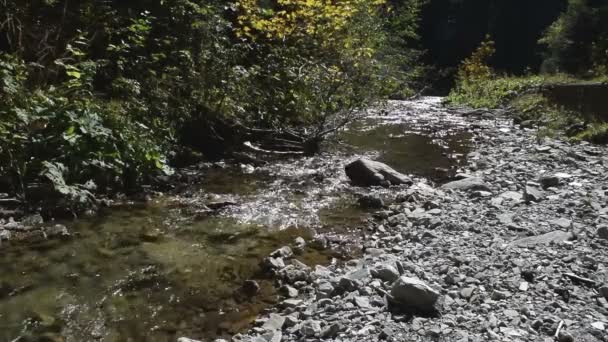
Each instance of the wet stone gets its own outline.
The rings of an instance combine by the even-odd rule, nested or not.
[[[384,202],[379,196],[375,195],[366,195],[359,198],[358,202],[361,207],[365,209],[380,209],[384,207]]]
[[[406,184],[412,184],[412,180],[408,177],[398,172],[386,164],[364,158],[360,158],[345,166],[345,170],[347,175],[353,184],[359,186],[372,186],[383,185],[385,181],[393,185]]]
[[[242,289],[244,294],[251,297],[257,295],[260,290],[260,286],[259,285],[256,281],[252,280],[246,280],[243,284]]]

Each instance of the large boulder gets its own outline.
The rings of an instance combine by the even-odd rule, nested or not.
[[[349,164],[344,168],[353,185],[362,186],[369,186],[382,185],[386,182],[394,185],[405,184],[412,185],[412,180],[408,177],[398,172],[386,164],[364,158],[360,158]]]
[[[391,291],[391,295],[394,303],[400,310],[408,312],[419,312],[427,314],[435,313],[437,310],[436,304],[441,295],[420,279],[401,276],[393,285]]]

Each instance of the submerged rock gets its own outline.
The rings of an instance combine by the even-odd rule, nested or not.
[[[259,285],[256,281],[252,280],[247,280],[243,283],[242,290],[245,295],[246,295],[251,297],[257,295],[260,290],[260,286]]]
[[[380,209],[384,207],[384,203],[382,199],[379,196],[375,195],[365,195],[358,199],[358,202],[361,207],[365,209]]]
[[[362,186],[372,186],[381,185],[385,182],[395,185],[405,184],[410,185],[413,183],[411,179],[405,175],[402,174],[385,164],[375,161],[370,160],[365,158],[361,158],[345,166],[346,173],[353,185]]]

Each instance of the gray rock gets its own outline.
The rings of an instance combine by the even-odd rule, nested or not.
[[[507,292],[509,291],[504,291],[494,290],[492,293],[492,299],[495,300],[501,300],[506,299],[511,296],[511,293]]]
[[[572,221],[568,219],[564,218],[560,218],[558,219],[552,220],[549,222],[553,225],[563,229],[568,229],[571,227],[572,223]]]
[[[293,252],[290,247],[286,246],[284,246],[280,248],[271,253],[270,256],[274,258],[279,258],[288,259],[294,256]]]
[[[394,283],[391,289],[391,295],[394,301],[396,301],[400,308],[405,311],[417,311],[425,313],[432,313],[436,311],[435,305],[440,297],[439,293],[433,289],[420,279],[402,276]]]
[[[273,331],[280,330],[282,329],[285,322],[285,317],[281,315],[273,313],[271,313],[266,321],[263,325],[262,328],[267,331]]]
[[[0,229],[0,242],[4,240],[4,241],[9,240],[10,240],[11,236],[12,235],[10,231],[4,229]]]
[[[332,275],[332,271],[325,267],[320,265],[316,265],[314,271],[313,270],[313,274],[317,279],[328,278]]]
[[[384,207],[384,202],[379,196],[375,195],[366,195],[359,198],[358,202],[361,207],[365,209],[380,209]]]
[[[600,226],[597,230],[597,237],[601,239],[608,240],[608,226]]]
[[[368,297],[358,296],[357,295],[354,299],[355,304],[360,308],[364,309],[368,309],[371,308],[371,305]]]
[[[317,296],[320,298],[329,298],[334,290],[334,288],[330,282],[326,281],[322,281],[318,283],[317,288]]]
[[[560,178],[558,176],[554,175],[544,175],[539,178],[539,184],[540,182],[542,189],[546,189],[550,187],[555,187],[559,186],[560,182]]]
[[[390,265],[380,265],[371,270],[371,275],[376,278],[380,279],[384,281],[391,282],[397,279],[400,275],[397,269],[394,267]]]
[[[604,297],[604,298],[608,300],[608,285],[603,285],[605,286],[600,287],[598,291],[599,291],[600,295]]]
[[[531,186],[526,186],[524,192],[523,197],[524,201],[529,202],[538,202],[542,201],[545,197],[545,195],[543,191]]]
[[[285,321],[283,325],[284,328],[288,328],[296,326],[300,321],[299,321],[298,317],[294,314],[286,316],[285,317]]]
[[[576,236],[571,232],[566,232],[559,230],[536,236],[528,237],[516,240],[511,243],[511,245],[520,247],[524,247],[538,245],[547,245],[551,243],[559,243],[574,240]]]
[[[408,177],[398,172],[392,168],[385,164],[364,158],[361,158],[345,166],[345,170],[347,175],[353,184],[359,186],[369,186],[382,185],[383,182],[387,181],[395,185],[403,184],[412,185],[412,180]]]
[[[400,224],[402,224],[408,221],[408,219],[406,215],[402,213],[396,215],[394,215],[388,218],[388,222],[389,226],[396,226]]]
[[[300,334],[306,337],[312,337],[319,336],[321,333],[321,326],[319,321],[312,320],[308,320],[304,322],[300,328]]]
[[[322,330],[321,336],[324,338],[333,338],[337,337],[341,330],[343,330],[343,326],[339,323],[334,323]]]
[[[565,331],[560,331],[558,338],[558,342],[574,342],[575,340],[573,336],[569,333]]]
[[[303,252],[305,245],[306,247],[306,242],[304,238],[300,237],[297,237],[294,241],[295,249],[301,252],[302,250]]]
[[[475,288],[473,287],[469,287],[462,289],[460,292],[460,296],[465,299],[470,299],[475,291]]]
[[[294,284],[299,281],[307,282],[309,281],[310,269],[305,265],[291,264],[281,269],[278,273],[283,280],[289,284]]]
[[[491,192],[489,185],[484,182],[480,178],[474,177],[464,178],[464,179],[447,183],[441,186],[442,189],[446,189],[468,191],[480,191]]]
[[[295,298],[299,295],[299,291],[296,289],[288,285],[283,285],[279,290],[282,295],[289,298]]]
[[[181,337],[177,339],[177,342],[201,342],[203,341],[191,339],[186,337]]]
[[[302,300],[296,299],[288,299],[282,302],[282,306],[288,308],[295,308],[302,304],[303,302]]]
[[[262,263],[261,264],[262,269],[266,271],[274,271],[279,270],[285,267],[285,265],[282,258],[266,257],[268,258],[263,259]]]
[[[25,226],[30,227],[36,227],[41,225],[45,222],[40,214],[33,214],[22,219],[21,223]]]

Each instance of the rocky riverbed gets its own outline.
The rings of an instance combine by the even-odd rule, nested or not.
[[[467,165],[446,184],[440,185],[421,177],[413,177],[413,184],[379,188],[378,193],[366,189],[363,204],[378,207],[364,230],[364,256],[341,264],[307,267],[288,248],[280,249],[265,260],[265,270],[273,276],[281,296],[278,304],[257,320],[256,326],[247,333],[234,336],[233,341],[423,341],[608,341],[608,200],[608,148],[586,144],[575,144],[538,136],[536,130],[516,128],[502,111],[444,109],[437,98],[411,103],[393,102],[387,112],[399,112],[406,118],[413,108],[436,122],[457,122],[469,126],[474,147],[467,157]]]

